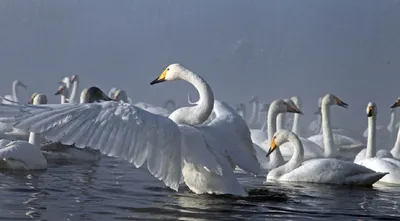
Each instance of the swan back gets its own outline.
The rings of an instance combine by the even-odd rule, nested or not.
[[[99,102],[103,100],[106,101],[111,101],[112,99],[110,98],[102,91],[97,87],[89,87],[91,88],[87,89],[86,94],[85,91],[82,91],[81,97],[81,101],[83,101],[83,103],[90,103]]]

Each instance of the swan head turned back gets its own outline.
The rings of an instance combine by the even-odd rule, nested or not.
[[[377,115],[377,108],[375,103],[373,102],[369,102],[367,107],[366,112],[368,117],[372,117]]]
[[[397,107],[400,107],[400,97],[398,98],[397,99],[393,105],[391,106],[392,110]]]
[[[331,94],[328,94],[324,96],[322,100],[321,105],[330,105],[328,106],[336,105],[346,108],[348,107],[348,104],[344,102],[336,96]]]
[[[59,86],[57,92],[53,95],[62,95],[66,97],[69,95],[69,90],[67,86],[68,85],[63,84]]]
[[[110,98],[103,92],[97,87],[89,87],[91,88],[87,89],[86,94],[83,101],[85,103],[90,103],[99,102],[102,100],[107,101],[111,101],[112,99]]]
[[[40,104],[47,104],[47,97],[43,94],[36,93],[33,95],[35,95],[32,100],[33,104],[37,105]]]
[[[272,102],[269,108],[269,112],[273,111],[279,113],[286,113],[286,112],[302,114],[301,110],[299,109],[294,105],[288,103],[283,100],[276,100]]]
[[[184,73],[188,71],[186,68],[179,64],[172,64],[163,70],[163,71],[158,78],[157,78],[150,83],[150,85],[152,85],[166,81],[178,80],[182,78],[181,77],[182,73]]]
[[[112,100],[117,101],[122,101],[126,103],[128,103],[128,99],[127,92],[124,90],[117,90],[114,95],[114,99]]]
[[[292,136],[296,136],[294,133],[287,130],[278,130],[274,135],[270,144],[270,146],[269,150],[266,155],[266,157],[267,157],[280,146],[289,141],[289,137]]]

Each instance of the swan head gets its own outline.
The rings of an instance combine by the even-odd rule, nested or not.
[[[57,92],[53,95],[62,95],[66,97],[69,95],[69,91],[68,87],[64,84],[63,84],[59,86]]]
[[[266,157],[267,157],[280,146],[285,143],[288,142],[290,136],[296,136],[294,133],[284,129],[282,130],[278,130],[274,135],[270,143],[270,147],[266,155]]]
[[[324,96],[322,100],[321,105],[328,105],[333,106],[331,105],[336,105],[346,108],[348,107],[348,104],[344,102],[336,96],[332,94],[328,94]]]
[[[179,64],[172,64],[163,70],[159,77],[154,80],[149,84],[152,85],[166,81],[178,80],[181,79],[181,73],[189,71],[186,68]]]
[[[112,100],[117,101],[122,101],[126,103],[128,103],[128,99],[127,92],[124,90],[117,90],[114,95],[114,99]]]
[[[15,80],[14,82],[13,80],[13,85],[14,87],[19,86],[25,89],[27,89],[27,86],[19,80]]]
[[[377,108],[375,103],[373,102],[369,102],[367,106],[366,112],[368,117],[376,116],[377,114]]]
[[[102,100],[107,101],[111,101],[112,99],[110,98],[103,92],[97,87],[89,87],[91,88],[87,89],[84,101],[86,103],[90,103],[99,102]]]
[[[269,108],[269,112],[272,111],[279,113],[286,113],[286,112],[302,114],[301,110],[299,109],[294,105],[288,103],[283,100],[276,100],[272,102]]]
[[[79,78],[77,74],[73,74],[75,75],[72,75],[71,79],[71,83],[78,81],[79,81]]]
[[[400,96],[391,107],[393,109],[397,107],[400,107]]]
[[[64,84],[68,87],[69,86],[71,82],[69,77],[65,77],[58,83],[62,85],[63,84]]]
[[[47,99],[46,95],[37,93],[35,93],[35,96],[34,96],[32,101],[34,105],[43,104],[47,104]]]
[[[33,104],[33,101],[36,95],[38,95],[38,93],[33,93],[30,98],[28,102],[28,104]]]
[[[254,96],[252,96],[249,102],[251,103],[256,102],[258,102],[258,98],[255,94]]]
[[[290,98],[291,101],[300,109],[301,109],[301,105],[302,106],[300,98],[298,96],[294,96]]]

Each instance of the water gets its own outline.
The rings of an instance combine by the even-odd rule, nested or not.
[[[194,195],[185,186],[177,193],[167,188],[159,181],[154,178],[144,169],[135,169],[131,164],[104,156],[99,162],[82,164],[50,164],[48,170],[41,172],[12,172],[4,171],[0,172],[0,220],[160,220],[266,220],[270,219],[297,220],[358,220],[400,220],[400,187],[383,185],[379,185],[369,188],[301,184],[275,183],[264,184],[265,177],[254,177],[244,174],[238,174],[240,181],[250,192],[250,196],[245,198],[222,196]]]

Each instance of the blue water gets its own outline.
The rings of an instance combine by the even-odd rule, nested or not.
[[[303,184],[273,183],[264,184],[265,176],[255,177],[245,174],[238,174],[239,179],[245,188],[250,192],[250,196],[245,198],[223,196],[195,195],[183,186],[178,193],[167,188],[159,181],[154,178],[144,169],[136,169],[130,164],[113,158],[103,157],[98,163],[68,164],[50,163],[47,171],[37,172],[12,172],[4,171],[0,172],[0,220],[161,220],[264,220],[268,219],[297,220],[400,220],[400,187],[383,185],[377,185],[371,188]]]

